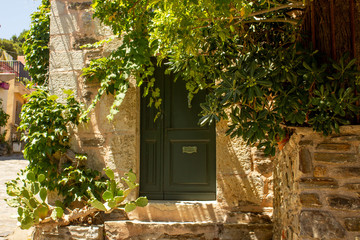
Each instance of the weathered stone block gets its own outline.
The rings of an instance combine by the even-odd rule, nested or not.
[[[64,2],[60,1],[53,1],[51,4],[51,11],[52,15],[57,16],[61,15],[66,13],[66,7]]]
[[[83,10],[90,9],[91,7],[92,2],[90,1],[88,2],[70,2],[68,5],[68,9],[71,10]]]
[[[83,52],[81,51],[72,51],[70,52],[51,52],[50,55],[50,67],[54,73],[54,71],[62,71],[83,70],[81,69],[85,67],[84,61],[85,63],[85,57]]]
[[[273,170],[273,164],[271,160],[263,160],[265,161],[260,161],[256,163],[256,168],[260,174],[265,175],[263,176],[268,176],[272,174]]]
[[[332,163],[351,163],[356,162],[358,161],[358,157],[356,154],[348,153],[332,153],[316,152],[318,153],[314,153],[314,157],[315,161],[318,161]]]
[[[299,146],[312,146],[313,145],[313,141],[311,140],[302,140],[299,142]]]
[[[59,16],[54,16],[50,15],[50,35],[70,34],[75,32],[79,30],[78,22],[75,14],[67,14]]]
[[[215,239],[217,236],[217,228],[216,224],[210,223],[189,223],[167,222],[143,222],[121,221],[114,221],[110,222],[105,222],[106,239],[111,240],[119,240],[130,239],[145,240],[150,239],[154,240],[159,239],[193,239],[195,240],[200,239]]]
[[[90,139],[83,139],[82,142],[83,146],[88,147],[99,147],[103,145],[105,141],[104,139],[98,138],[94,138]]]
[[[233,239],[242,240],[254,240],[252,239],[261,240],[271,240],[273,236],[272,229],[273,229],[272,225],[268,224],[259,225],[243,224],[245,225],[235,224],[225,224],[223,225],[219,225],[219,235],[217,239],[228,240],[235,240]]]
[[[330,138],[335,139],[343,141],[360,141],[360,136],[358,135],[353,135],[349,134],[351,135],[334,136]]]
[[[78,37],[77,37],[73,39],[73,43],[72,45],[73,49],[78,50],[80,50],[80,47],[86,44],[92,44],[98,41],[99,40],[95,38],[90,36],[80,36]]]
[[[337,188],[338,186],[338,184],[336,180],[332,178],[328,178],[322,177],[323,178],[315,177],[304,177],[306,178],[301,178],[299,182],[301,188]]]
[[[232,240],[236,239],[241,240],[251,240],[255,239],[260,240],[268,240],[272,239],[272,224],[222,224],[199,222],[200,223],[162,222],[146,222],[119,221],[115,222],[105,222],[106,239],[113,240],[129,239],[146,240],[150,239],[155,240],[168,240],[172,239],[181,240],[212,240],[217,239],[228,240]]]
[[[338,167],[332,171],[333,173],[344,178],[356,177],[360,177],[360,167]]]
[[[312,193],[302,193],[300,196],[300,200],[301,204],[305,207],[318,207],[322,206],[322,205],[319,198],[318,194]]]
[[[344,187],[348,189],[348,190],[359,191],[360,189],[360,183],[348,183],[343,186]]]
[[[348,196],[340,195],[331,195],[327,197],[327,200],[330,207],[338,209],[357,210],[359,210],[360,208],[360,199],[358,198]]]
[[[345,226],[348,231],[360,231],[360,218],[358,217],[355,217],[351,218],[345,218],[344,221]]]
[[[299,153],[299,170],[304,173],[309,173],[311,172],[313,168],[312,161],[312,157],[310,151],[307,149],[302,148]]]
[[[350,144],[344,143],[322,143],[318,145],[317,145],[316,149],[321,150],[327,150],[342,151],[346,151],[350,150],[351,146]]]
[[[64,89],[74,90],[75,96],[77,93],[77,83],[76,83],[79,73],[71,71],[69,72],[50,72],[49,79],[49,86],[51,93],[56,95],[60,97],[63,101],[66,97],[66,96],[63,92]]]
[[[327,168],[324,166],[315,166],[314,169],[314,177],[325,177],[327,174]]]
[[[93,225],[91,226],[70,226],[55,228],[53,230],[49,231],[45,231],[40,228],[36,229],[34,239],[39,240],[81,240],[103,240],[104,238],[104,226],[102,225]]]
[[[346,231],[341,225],[330,213],[321,211],[313,211],[307,210],[300,213],[300,235],[320,239],[342,239],[345,237]]]
[[[53,35],[50,40],[50,51],[53,52],[70,51],[70,36],[68,35]]]
[[[115,210],[114,210],[110,213],[108,213],[104,214],[104,221],[112,221],[127,220],[129,219],[126,212],[123,210],[117,209]]]

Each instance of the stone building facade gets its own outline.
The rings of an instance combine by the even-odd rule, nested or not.
[[[150,201],[148,206],[130,213],[126,221],[112,217],[113,221],[105,222],[106,236],[110,239],[126,239],[131,236],[139,234],[144,235],[142,239],[164,239],[164,236],[174,237],[182,235],[202,239],[237,239],[237,236],[243,236],[243,239],[271,239],[272,233],[272,160],[264,157],[255,150],[248,148],[240,139],[231,139],[225,135],[226,123],[222,121],[216,127],[216,199],[209,201]],[[81,45],[98,41],[110,36],[112,32],[92,19],[90,8],[91,2],[78,0],[52,0],[51,5],[50,44],[50,89],[55,95],[63,96],[62,89],[70,89],[74,91],[80,101],[89,104],[97,93],[98,83],[88,83],[81,77],[82,69],[94,58],[107,55],[116,45],[116,40],[100,49],[90,50],[79,49]],[[140,91],[130,79],[130,87],[120,108],[120,114],[116,115],[113,121],[109,122],[106,117],[108,110],[112,103],[112,96],[104,96],[96,108],[91,114],[89,123],[72,130],[72,147],[74,151],[88,154],[88,166],[95,169],[102,170],[105,166],[115,170],[119,176],[133,168],[139,177],[140,158]]]
[[[273,239],[355,239],[360,235],[359,204],[360,164],[358,155],[360,141],[356,129],[341,135],[326,138],[307,132],[297,132],[276,159],[266,158],[261,152],[246,146],[242,139],[231,139],[225,135],[226,121],[216,124],[216,199],[208,201],[152,200],[148,206],[134,211],[125,216],[116,213],[106,218],[103,225],[92,229],[97,234],[87,235],[86,239],[256,239],[260,240]],[[81,75],[83,69],[91,59],[108,55],[117,44],[118,39],[98,49],[80,49],[81,45],[98,41],[111,36],[111,31],[92,18],[90,0],[51,0],[50,48],[50,89],[55,95],[63,96],[62,89],[72,89],[80,101],[89,104],[97,93],[98,83],[87,83]],[[72,147],[74,151],[88,154],[88,167],[101,170],[105,167],[113,168],[119,177],[132,168],[140,177],[140,154],[141,130],[140,91],[130,78],[130,87],[120,108],[120,112],[111,123],[105,118],[112,103],[112,96],[103,96],[97,107],[90,115],[89,123],[72,129]],[[83,234],[79,229],[71,227],[61,231],[70,236],[72,230],[76,236]]]

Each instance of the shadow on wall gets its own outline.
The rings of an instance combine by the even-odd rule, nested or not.
[[[241,138],[232,139],[224,134],[227,128],[226,122],[222,122],[217,125],[217,189],[218,201],[225,208],[230,211],[268,212],[272,210],[273,191],[272,186],[272,174],[273,168],[271,159],[264,156],[264,154],[256,149],[248,147]]]

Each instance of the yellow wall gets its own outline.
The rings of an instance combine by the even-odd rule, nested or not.
[[[9,116],[8,122],[6,128],[7,133],[5,138],[6,142],[11,140],[12,133],[16,130],[17,126],[15,125],[16,113],[16,103],[17,101],[23,104],[25,103],[25,99],[23,97],[24,94],[29,94],[30,90],[26,89],[24,85],[22,83],[15,80],[15,74],[0,74],[0,81],[5,81],[10,85],[8,90],[1,89],[0,92],[0,96],[3,100],[3,105],[4,109]]]

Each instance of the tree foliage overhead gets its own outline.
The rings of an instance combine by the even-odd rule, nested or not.
[[[47,83],[48,78],[49,64],[49,45],[48,47],[50,36],[50,0],[43,0],[37,11],[34,12],[31,16],[31,26],[26,36],[26,40],[23,46],[23,50],[25,55],[27,69],[32,77],[32,81],[41,85]]]
[[[24,54],[23,49],[22,51],[22,46],[25,41],[25,40],[28,30],[24,30],[18,35],[20,36],[13,35],[10,40],[6,39],[0,39],[0,49],[1,49],[5,50],[8,54],[12,56],[15,61],[19,55],[20,56]]]
[[[241,136],[250,144],[255,144],[269,154],[274,154],[278,142],[285,138],[288,133],[284,125],[308,126],[327,135],[334,130],[339,132],[339,126],[355,122],[358,97],[354,94],[358,90],[357,79],[358,73],[355,69],[355,60],[350,61],[345,55],[339,62],[333,62],[317,51],[303,48],[300,43],[305,41],[302,34],[299,19],[305,7],[302,1],[282,0],[275,1],[261,0],[254,1],[240,0],[203,0],[199,1],[185,0],[181,1],[175,0],[94,0],[94,15],[111,28],[116,35],[123,40],[122,45],[108,57],[95,60],[84,70],[84,74],[90,80],[96,79],[101,81],[101,87],[94,103],[95,104],[105,92],[114,94],[116,99],[110,111],[109,118],[116,114],[128,85],[127,79],[131,75],[136,77],[138,85],[144,84],[145,94],[157,108],[161,103],[159,90],[154,87],[155,79],[151,77],[155,67],[151,59],[156,56],[158,64],[164,62],[177,77],[187,84],[189,105],[194,94],[207,89],[209,93],[203,104],[200,123],[204,124],[223,119],[229,120],[229,133],[232,137]]]

